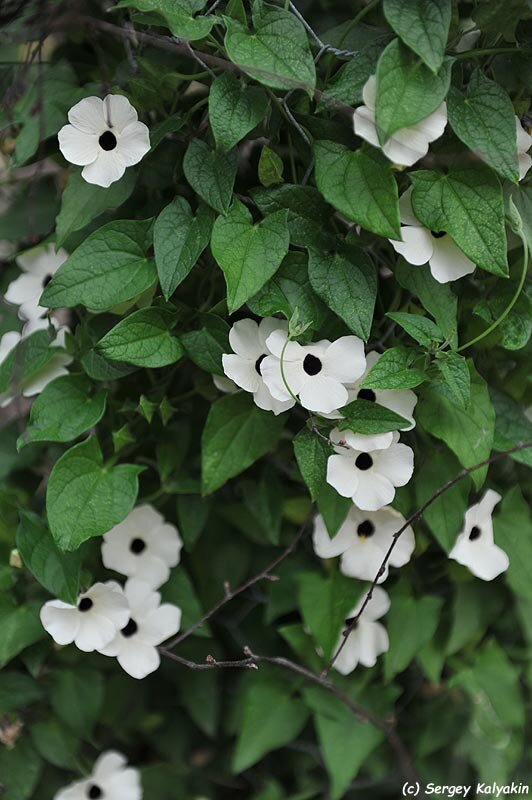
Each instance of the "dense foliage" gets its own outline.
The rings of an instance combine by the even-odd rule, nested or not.
[[[532,440],[530,359],[532,285],[526,281],[532,230],[531,126],[532,12],[526,0],[294,0],[121,0],[114,6],[95,0],[8,0],[0,9],[1,158],[0,483],[0,785],[2,800],[51,800],[61,788],[89,773],[100,754],[117,749],[141,774],[144,800],[398,797],[404,779],[458,784],[527,781],[532,773],[529,714],[532,683],[532,520],[530,515],[532,448],[502,454]],[[116,604],[115,645],[94,632],[58,633],[56,598],[79,617],[99,601],[98,590]],[[159,590],[167,613],[164,630],[142,645],[148,667],[124,647],[155,597]],[[150,535],[161,549],[148,567],[158,573],[148,589],[93,586],[130,577]],[[410,521],[380,572],[387,545],[361,554],[382,521],[384,542]],[[416,511],[465,467],[464,475],[417,516]],[[161,656],[154,650],[180,627],[182,640]],[[366,610],[354,619],[371,583],[383,579]],[[76,798],[102,796],[94,778]],[[344,653],[329,668],[348,625]],[[137,800],[136,790],[106,797]]]

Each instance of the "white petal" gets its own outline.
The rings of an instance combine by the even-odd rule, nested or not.
[[[106,779],[114,773],[123,769],[127,763],[127,759],[120,753],[116,751],[107,751],[100,755],[96,761],[93,768],[93,776],[98,779]]]
[[[65,354],[58,354],[42,369],[38,372],[32,375],[31,379],[23,382],[22,389],[22,394],[26,397],[32,397],[41,393],[46,386],[57,378],[69,374],[66,365],[71,363],[72,357]]]
[[[363,471],[355,468],[357,475],[357,487],[352,496],[354,502],[360,509],[370,511],[376,511],[391,503],[395,496],[395,490],[392,483],[384,476],[380,474],[373,468]]]
[[[527,153],[518,153],[519,173],[519,180],[523,179],[527,174],[529,170],[532,165],[532,157]]]
[[[105,787],[105,795],[103,800],[109,796],[109,800],[142,800],[143,795],[139,770],[130,767],[118,773],[116,773],[106,780]]]
[[[154,645],[158,645],[165,641],[177,633],[180,627],[181,619],[181,609],[176,606],[169,604],[163,604],[148,613],[142,620],[141,638],[144,643]]]
[[[410,426],[401,430],[408,431],[415,427],[415,422],[413,416],[413,412],[418,400],[417,395],[411,390],[406,389],[404,390],[379,390],[375,392],[376,396],[376,401],[381,405],[395,412],[411,422]]]
[[[386,591],[380,587],[376,587],[373,591],[372,596],[364,609],[363,616],[365,620],[374,621],[380,618],[386,614],[390,607],[390,598]],[[358,603],[349,616],[353,617],[358,614],[365,600],[366,592],[361,595]]]
[[[69,605],[57,600],[53,600],[45,603],[40,612],[40,616],[41,622],[44,628],[54,640],[57,644],[64,645],[69,644],[73,642],[79,630],[80,620],[80,614],[76,607]]]
[[[434,251],[432,256],[429,261],[430,271],[434,278],[440,283],[446,283],[460,278],[472,273],[475,269],[475,265],[458,247],[448,234],[438,239],[433,239],[433,245]]]
[[[153,672],[157,670],[160,664],[160,657],[157,649],[151,645],[133,641],[134,638],[123,648],[117,658],[120,665],[130,676],[136,679],[142,679]]]
[[[373,536],[364,540],[355,535],[356,540],[349,549],[344,552],[341,559],[340,570],[344,575],[361,580],[373,581],[377,575],[381,566],[385,553],[373,540]],[[388,573],[387,567],[379,579],[379,583],[385,580]]]
[[[404,128],[394,133],[382,148],[384,153],[392,163],[404,166],[411,166],[427,154],[429,146],[428,139],[420,133],[412,130],[411,128]]]
[[[395,251],[400,255],[404,257],[407,262],[413,265],[421,265],[427,263],[433,254],[434,248],[434,240],[429,231],[423,227],[405,226],[401,226],[401,233],[403,241],[390,240]]]
[[[349,636],[346,643],[343,647],[342,650],[334,662],[334,669],[344,675],[348,675],[355,669],[359,662],[359,654],[360,652],[358,638],[354,630]],[[337,643],[335,650],[336,652],[344,640],[342,635]]]
[[[376,76],[374,73],[373,75],[369,76],[363,88],[362,93],[364,104],[370,109],[374,112],[376,105],[377,83]]]
[[[313,545],[316,555],[320,558],[326,559],[338,556],[345,552],[348,548],[352,546],[357,537],[356,529],[349,514],[346,520],[340,527],[334,538],[330,537],[324,521],[322,515],[317,515],[314,521],[313,540]]]
[[[88,134],[101,134],[106,127],[103,111],[103,102],[99,97],[92,96],[83,99],[76,104],[69,110],[68,115],[69,122],[76,128],[81,131]]]
[[[261,382],[261,377],[256,369],[256,358],[251,359],[234,354],[222,354],[222,363],[225,375],[233,381],[238,386],[248,392],[254,392],[258,390]]]
[[[327,347],[324,358],[324,370],[327,376],[333,377],[343,383],[352,383],[364,373],[366,366],[366,361],[364,351],[364,345],[361,339],[356,336],[343,336]]]
[[[393,432],[389,432],[380,434],[369,435],[363,434],[357,434],[347,430],[339,432],[335,428],[330,435],[331,441],[338,442],[341,438],[354,450],[361,452],[369,452],[375,450],[381,450],[389,448],[393,441]]]
[[[491,524],[491,517],[495,507],[502,499],[501,495],[492,489],[488,489],[478,505],[478,517],[479,521],[489,521]]]
[[[107,188],[122,177],[125,171],[125,166],[117,150],[105,151],[100,148],[99,153],[95,161],[82,169],[82,176],[88,183]]]
[[[130,166],[137,164],[149,152],[151,145],[150,146],[149,129],[145,124],[140,122],[136,122],[127,126],[122,132],[118,138],[117,143],[117,148],[125,165]]]
[[[389,641],[386,629],[379,622],[361,622],[357,630],[359,645],[359,663],[366,667],[373,667],[377,661],[377,657],[389,649]]]
[[[259,336],[258,325],[253,319],[243,319],[234,323],[229,333],[229,342],[233,352],[242,358],[248,360],[255,362],[258,358],[266,352],[263,348]]]
[[[90,652],[101,649],[111,642],[116,635],[117,627],[108,617],[87,611],[81,616],[79,629],[74,641],[77,647],[84,652]]]
[[[390,448],[373,454],[376,470],[383,475],[395,486],[402,486],[406,485],[412,476],[414,467],[414,454],[412,449],[406,445],[402,444],[393,444]]]
[[[473,541],[461,536],[449,554],[450,558],[465,566],[476,576],[489,582],[508,569],[509,559],[506,553],[498,546],[489,542],[483,542],[481,538]]]
[[[103,113],[107,127],[116,129],[119,133],[123,132],[126,127],[133,123],[138,121],[138,116],[136,111],[127,98],[121,95],[107,95],[103,101]]]
[[[438,108],[428,116],[424,118],[408,130],[414,130],[420,133],[427,138],[429,142],[433,142],[443,135],[447,122],[447,107],[445,102],[442,102]]]
[[[8,302],[17,305],[26,304],[29,300],[36,308],[38,305],[38,301],[43,289],[43,280],[40,276],[26,273],[24,273],[10,283],[4,295],[4,299]],[[46,309],[42,309],[43,313]]]
[[[286,401],[293,399],[285,383],[285,379],[294,395],[298,394],[301,388],[303,382],[306,377],[302,367],[302,361],[291,362],[287,361],[283,361],[284,381],[280,361],[277,357],[272,355],[265,358],[261,363],[261,373],[265,384],[273,397],[281,401]]]
[[[171,567],[175,567],[179,562],[181,550],[183,545],[182,540],[176,527],[168,523],[165,523],[156,529],[156,535],[153,539],[153,549],[156,554]]]
[[[277,330],[287,334],[288,330],[288,321],[282,320],[272,317],[266,317],[261,320],[258,327],[258,331],[259,341],[261,345],[262,352],[268,352],[268,348],[266,342],[270,335]]]
[[[532,136],[525,130],[521,124],[519,117],[516,115],[515,119],[516,125],[516,141],[518,153],[525,153],[529,150],[532,145]]]
[[[412,206],[412,197],[413,187],[412,185],[399,197],[399,203],[400,219],[402,224],[419,227],[421,224],[415,215]]]
[[[340,455],[330,455],[327,461],[327,473],[326,477],[327,483],[333,487],[342,497],[351,497],[355,494],[358,484],[358,470],[355,468],[353,459]]]
[[[375,116],[373,111],[364,104],[356,109],[353,115],[353,125],[355,134],[374,146],[379,147],[380,146],[375,123]]]
[[[0,340],[0,364],[2,364],[9,354],[17,345],[21,339],[21,334],[16,331],[9,331],[4,334]]]
[[[295,401],[290,397],[286,400],[277,400],[271,393],[263,380],[260,380],[257,391],[253,393],[253,398],[256,405],[260,408],[267,411],[272,411],[276,416],[291,408],[295,405]]]
[[[59,148],[65,159],[71,163],[77,165],[85,166],[94,162],[100,151],[97,134],[86,133],[71,125],[65,125],[58,133]]]
[[[54,800],[86,800],[87,796],[87,791],[90,786],[90,779],[86,779],[81,781],[77,781],[62,789],[54,795]]]
[[[307,378],[299,392],[299,398],[303,407],[311,411],[322,412],[329,412],[342,407],[347,403],[348,397],[347,389],[336,379],[319,373],[315,376]]]

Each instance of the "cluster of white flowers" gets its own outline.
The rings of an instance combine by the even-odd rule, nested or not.
[[[179,563],[182,542],[177,528],[165,521],[161,514],[148,504],[137,506],[120,524],[103,535],[102,560],[105,567],[128,577],[124,587],[115,581],[97,582],[79,596],[75,606],[59,600],[48,601],[41,609],[41,623],[57,644],[64,645],[74,643],[81,650],[87,652],[97,651],[103,655],[116,657],[123,670],[136,679],[142,679],[157,669],[161,661],[157,646],[178,632],[181,621],[181,611],[177,606],[161,602],[161,596],[157,589],[168,580],[171,568]]]
[[[57,352],[40,371],[22,382],[20,386],[12,387],[0,397],[0,408],[8,405],[18,392],[27,397],[32,397],[41,392],[52,380],[68,373],[66,367],[73,360],[65,351],[65,337],[69,327],[60,324],[56,318],[45,318],[46,309],[38,304],[44,288],[55,273],[68,257],[68,253],[63,249],[56,250],[52,243],[33,248],[18,255],[15,261],[21,270],[21,274],[9,284],[4,296],[5,301],[18,307],[18,316],[24,323],[21,331],[15,330],[8,331],[0,338],[0,366],[18,344],[36,331],[46,329],[50,326],[57,331],[51,346],[57,348]]]
[[[54,800],[141,800],[143,795],[139,771],[127,765],[127,760],[122,754],[114,751],[106,751],[97,759],[90,775],[82,780],[72,783],[55,794]]]

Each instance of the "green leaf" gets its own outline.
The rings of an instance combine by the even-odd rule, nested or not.
[[[56,246],[61,246],[72,233],[83,228],[107,210],[117,208],[127,200],[133,191],[136,180],[136,173],[129,168],[121,179],[115,182],[108,188],[103,188],[86,182],[81,176],[81,171],[70,172],[67,184],[63,192],[61,202],[61,208],[56,220]]]
[[[393,411],[374,402],[362,399],[356,399],[342,409],[343,419],[338,421],[337,427],[341,430],[350,430],[356,433],[371,435],[404,429],[410,426],[411,422]]]
[[[232,772],[241,773],[260,760],[266,753],[281,747],[296,738],[303,728],[308,716],[308,711],[302,701],[291,695],[290,686],[272,677],[258,681],[254,675],[255,681],[247,683],[242,701],[243,705],[243,714],[239,729],[239,734],[232,761]]]
[[[212,83],[209,94],[209,120],[217,147],[222,153],[230,150],[258,125],[265,115],[268,109],[268,98],[261,88],[247,85],[229,72],[226,72],[217,77]]]
[[[173,202],[164,208],[157,218],[154,227],[154,240],[155,260],[161,288],[167,301],[175,290],[188,275],[209,243],[214,219],[211,209],[201,204],[195,217],[187,201],[181,197],[176,197]]]
[[[356,605],[361,593],[360,586],[337,572],[326,578],[316,573],[304,573],[297,576],[299,603],[304,623],[308,628],[316,644],[323,652],[324,659],[329,659],[336,648],[347,617]]]
[[[203,314],[199,316],[203,325],[198,331],[189,331],[181,336],[181,342],[189,358],[198,366],[207,372],[225,376],[222,364],[222,354],[230,352],[231,348],[228,341],[229,325],[221,318],[213,314]]]
[[[39,782],[43,764],[41,759],[26,737],[18,741],[12,750],[5,747],[0,748],[0,774],[2,778],[3,793],[2,800],[30,800]]]
[[[39,701],[42,697],[44,692],[40,685],[30,676],[20,671],[11,670],[3,670],[0,676],[0,711],[4,712],[22,709]]]
[[[403,259],[399,259],[394,272],[395,277],[401,286],[418,298],[423,308],[434,317],[438,326],[446,339],[454,346],[457,340],[457,300],[449,284],[441,284],[436,281],[431,274],[428,265],[420,266],[415,269]]]
[[[475,22],[482,30],[497,36],[501,36],[508,41],[515,41],[515,30],[520,21],[531,18],[532,12],[527,0],[478,0],[475,9]]]
[[[111,360],[129,363],[143,367],[156,368],[169,365],[179,360],[184,353],[179,339],[171,334],[171,328],[175,321],[174,315],[164,309],[153,307],[139,310],[128,316],[117,324],[98,342],[96,349],[105,357]]]
[[[426,379],[425,373],[412,366],[412,353],[405,348],[399,347],[394,347],[385,351],[377,362],[366,375],[361,385],[362,388],[379,389],[407,389],[416,387]]]
[[[414,125],[434,112],[446,97],[450,84],[452,60],[445,61],[436,75],[397,39],[389,44],[380,57],[376,70],[377,86],[375,116],[379,140],[383,143],[396,131]]]
[[[195,138],[191,141],[183,159],[183,168],[186,179],[192,188],[208,205],[221,214],[227,213],[231,202],[232,193],[238,166],[238,151],[234,149],[227,153],[221,153],[211,149],[203,140]]]
[[[435,364],[441,375],[452,399],[458,407],[465,409],[468,405],[470,400],[470,374],[466,359],[458,354],[453,352],[439,352],[436,357]]]
[[[48,530],[42,521],[35,515],[29,512],[20,511],[20,523],[17,531],[16,540],[17,547],[24,563],[39,583],[47,589],[51,594],[67,603],[75,604],[79,593],[81,561],[79,553],[65,553],[59,550]]]
[[[193,584],[185,571],[177,569],[172,571],[169,579],[161,589],[161,594],[163,602],[170,603],[179,607],[182,611],[181,629],[185,630],[200,619],[203,615],[203,611],[195,591]],[[209,636],[209,630],[206,624],[195,631],[194,635],[203,638]]]
[[[57,355],[61,350],[50,346],[52,338],[49,328],[45,330],[38,330],[26,338],[21,339],[17,344],[0,363],[0,395],[11,388],[17,390],[22,388],[40,373]]]
[[[269,187],[283,182],[283,172],[284,166],[282,160],[275,151],[265,145],[261,151],[258,167],[258,175],[260,183],[265,187]]]
[[[446,553],[450,552],[462,527],[465,513],[467,508],[470,480],[465,478],[446,491],[424,511],[423,518],[433,535]],[[416,477],[415,481],[416,495],[416,505],[421,506],[442,486],[457,475],[460,470],[460,464],[449,450],[443,448],[436,451],[422,451],[416,458]]]
[[[274,448],[282,430],[284,420],[258,408],[246,393],[236,393],[222,398],[212,405],[202,435],[202,489],[204,494],[210,494],[227,482],[231,478],[241,473],[270,450]]]
[[[326,247],[336,240],[329,231],[327,223],[334,212],[314,187],[289,184],[282,184],[269,188],[256,188],[251,191],[251,195],[260,210],[264,215],[278,211],[284,208],[288,209],[288,220],[291,242],[301,247],[318,246]]]
[[[308,488],[313,501],[317,503],[319,510],[323,517],[330,536],[334,536],[345,519],[352,504],[350,499],[341,497],[326,481],[327,459],[333,452],[332,448],[316,434],[305,428],[297,434],[293,441],[294,450],[298,466],[304,481]]]
[[[354,334],[367,341],[370,335],[377,292],[377,280],[374,266],[369,256],[355,245],[343,247],[340,253],[331,254],[309,249],[309,276],[312,287],[332,311],[340,317]]]
[[[45,761],[57,767],[70,770],[77,770],[79,763],[78,754],[80,743],[78,738],[54,717],[49,717],[45,720],[34,722],[31,728],[32,741],[36,749]]]
[[[386,19],[395,32],[409,48],[419,55],[427,66],[435,73],[439,70],[443,62],[452,13],[452,5],[451,0],[384,0],[383,9]]]
[[[211,243],[212,254],[224,273],[227,286],[227,301],[229,312],[232,313],[239,308],[251,297],[274,275],[288,251],[289,243],[289,235],[286,211],[280,211],[267,216],[259,223],[254,224],[251,213],[240,201],[235,200],[226,216],[218,218],[214,225]]]
[[[208,35],[217,20],[215,16],[200,15],[195,17],[196,13],[204,8],[206,0],[121,0],[113,8],[133,7],[142,12],[155,12],[164,18],[170,30],[174,36],[191,41],[202,39]]]
[[[317,186],[324,198],[341,213],[351,220],[377,235],[396,240],[401,238],[400,232],[397,185],[389,162],[377,150],[364,147],[352,151],[340,144],[330,141],[319,141],[314,144],[315,176]]]
[[[104,466],[100,448],[95,437],[91,436],[85,441],[71,448],[55,463],[48,483],[46,505],[49,524],[53,537],[62,550],[76,550],[83,541],[106,532],[123,520],[134,506],[138,490],[138,475],[142,468],[132,464],[122,464],[114,467]]]
[[[385,315],[392,319],[398,324],[417,342],[421,345],[429,348],[435,343],[443,342],[444,337],[440,329],[433,321],[426,317],[416,314],[412,314],[404,312],[389,312]]]
[[[416,414],[417,421],[428,433],[445,442],[458,458],[463,467],[469,467],[489,457],[493,443],[495,422],[495,414],[490,399],[485,381],[476,371],[471,363],[469,363],[471,379],[471,400],[466,410],[459,407],[448,397],[446,391],[436,384],[432,384],[425,389],[418,404]],[[481,488],[485,480],[487,467],[472,472],[472,478],[477,489]]]
[[[266,85],[278,89],[302,89],[312,96],[316,85],[316,73],[313,57],[309,47],[307,34],[301,22],[289,11],[266,4],[253,3],[253,19],[254,31],[252,32],[236,21],[228,17],[224,20],[226,25],[225,48],[230,59],[253,78]]]
[[[41,603],[31,601],[22,606],[17,607],[6,598],[0,604],[0,629],[2,633],[0,640],[0,669],[13,658],[28,647],[46,635],[40,621],[39,614]]]
[[[392,599],[391,607],[386,617],[386,626],[390,642],[389,648],[384,657],[384,673],[386,681],[390,681],[397,673],[401,672],[409,665],[416,655],[433,637],[439,621],[442,599],[438,597],[428,596],[417,598],[410,596],[395,595]]]
[[[505,581],[516,595],[532,601],[532,522],[528,505],[524,499],[520,487],[515,485],[504,495],[499,512],[495,514],[493,520],[495,541],[508,555],[510,563],[508,569],[504,574]]]
[[[507,395],[492,387],[490,391],[491,398],[496,415],[494,447],[498,451],[506,450],[520,443],[532,442],[532,423],[517,402]],[[508,456],[516,461],[532,467],[532,447],[514,453]]]
[[[41,305],[51,308],[72,307],[81,304],[94,311],[103,311],[136,297],[153,285],[157,277],[154,262],[146,254],[151,242],[152,219],[141,221],[131,220],[110,222],[87,237],[55,274],[41,296]]]
[[[488,79],[478,68],[473,74],[468,85],[465,98],[459,90],[453,87],[449,93],[448,102],[449,121],[456,135],[473,151],[504,178],[517,182],[519,178],[519,168],[517,156],[515,114],[511,99],[503,88],[497,83]]]
[[[504,220],[504,205],[501,187],[497,178],[489,169],[477,167],[452,170],[445,174],[423,169],[409,174],[413,183],[412,204],[416,217],[430,230],[447,232],[466,255],[480,267],[497,275],[508,276],[507,247]]]
[[[33,402],[31,409],[29,426],[19,439],[17,444],[20,448],[31,442],[40,441],[69,442],[76,438],[99,422],[105,411],[107,391],[101,390],[92,395],[90,382],[82,375],[66,375],[57,378],[49,384]]]
[[[332,100],[351,106],[356,106],[363,102],[362,90],[369,77],[375,73],[377,61],[380,54],[378,48],[368,48],[367,51],[362,50],[355,53],[338,70],[324,88],[323,92],[322,101],[326,108]]]
[[[251,311],[260,316],[270,316],[281,312],[289,320],[297,310],[299,322],[317,330],[323,323],[327,315],[327,309],[314,292],[310,284],[307,264],[309,259],[305,253],[288,252],[277,272],[247,304]]]
[[[521,293],[510,311],[497,327],[497,333],[500,337],[500,343],[506,350],[518,350],[526,347],[532,335],[532,303],[526,288]],[[506,282],[501,288],[497,287],[497,292],[475,304],[473,312],[490,324],[496,321],[503,314],[515,295],[517,287],[517,279]]]
[[[103,674],[93,669],[81,668],[76,670],[62,669],[53,674],[50,701],[52,707],[59,718],[82,739],[90,740],[94,728],[102,712],[104,700],[104,683]]]

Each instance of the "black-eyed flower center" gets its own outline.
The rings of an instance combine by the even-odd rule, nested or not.
[[[104,794],[101,788],[96,784],[91,784],[87,790],[87,797],[91,800],[97,800],[103,798]]]
[[[472,528],[469,535],[469,540],[474,541],[478,539],[481,535],[481,529],[477,526],[476,525],[472,527]]]
[[[303,364],[303,369],[308,375],[313,376],[319,373],[322,369],[322,363],[320,359],[315,356],[311,354],[307,354],[304,359]]]
[[[445,231],[436,231],[430,230],[432,237],[437,239],[440,238],[444,237],[446,235]]]
[[[353,626],[354,617],[350,618],[345,619],[345,623],[346,628],[351,628],[351,630],[355,630],[358,626],[358,621],[354,623],[354,625]]]
[[[78,604],[78,610],[82,612],[86,612],[90,610],[93,606],[94,605],[92,600],[88,597],[83,597]]]
[[[266,358],[266,354],[261,354],[257,359],[255,363],[255,368],[256,372],[260,375],[262,375],[260,367],[263,360]]]
[[[51,274],[47,274],[44,278],[42,282],[42,283],[43,288],[47,288],[46,287],[50,282],[52,280],[52,276]]]
[[[134,635],[138,631],[138,626],[134,619],[130,618],[130,619],[125,627],[121,629],[121,633],[124,637],[128,638]]]
[[[143,552],[146,548],[146,544],[144,540],[140,538],[134,538],[131,542],[130,546],[130,550],[133,554],[137,555]]]
[[[355,462],[355,466],[360,470],[365,471],[369,469],[373,466],[373,459],[369,453],[360,453]]]
[[[376,402],[376,395],[374,391],[370,389],[361,389],[357,395],[357,399],[361,399],[372,402]]]
[[[110,151],[116,148],[117,142],[116,136],[109,130],[106,130],[99,138],[99,144],[102,149],[106,151]]]
[[[375,527],[373,523],[369,520],[365,520],[359,524],[357,528],[357,533],[360,538],[366,538],[372,536],[375,532]]]

